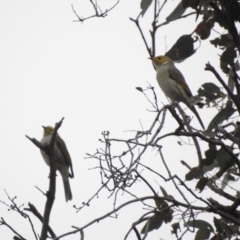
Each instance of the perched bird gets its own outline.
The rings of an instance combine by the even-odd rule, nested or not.
[[[159,56],[151,58],[151,59],[155,67],[157,75],[156,77],[159,85],[166,96],[175,102],[182,102],[194,113],[202,127],[204,129],[204,125],[197,111],[194,106],[194,105],[191,104],[191,97],[194,97],[193,96],[189,87],[186,82],[184,77],[180,71],[176,68],[173,62],[169,57],[165,56]]]
[[[54,146],[53,151],[54,160],[56,161],[56,166],[62,177],[64,188],[66,201],[71,200],[72,200],[72,195],[69,181],[69,177],[72,178],[74,177],[73,169],[72,164],[71,158],[66,146],[65,142],[62,139],[58,133],[57,134]],[[49,126],[43,126],[44,131],[43,136],[41,140],[41,143],[45,144],[50,142],[54,130],[55,129]],[[50,165],[49,158],[49,157],[45,152],[41,150],[41,153],[45,161],[48,166]],[[69,167],[70,169],[70,174],[69,171]]]

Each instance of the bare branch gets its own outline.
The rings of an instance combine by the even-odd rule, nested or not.
[[[147,41],[144,35],[139,23],[139,19],[141,15],[141,13],[140,13],[135,21],[133,18],[130,18],[130,20],[134,22],[136,25],[139,31],[144,42],[146,48],[150,57],[152,57],[152,50],[148,45]]]
[[[172,203],[175,205],[181,206],[186,208],[204,211],[210,211],[210,209],[208,208],[191,205],[185,204],[174,199],[165,197],[148,196],[141,198],[132,200],[125,203],[121,205],[115,209],[100,217],[95,219],[87,224],[80,228],[76,227],[72,227],[77,229],[73,231],[66,233],[55,238],[53,239],[56,240],[60,239],[66,236],[74,234],[86,228],[95,223],[99,223],[102,220],[112,215],[113,214],[126,206],[137,202],[144,201],[151,199],[153,200],[154,199],[159,200],[161,199]]]
[[[21,209],[23,205],[18,206],[15,201],[16,199],[16,197],[11,198],[7,192],[8,191],[4,190],[8,198],[11,203],[10,205],[2,201],[0,201],[2,203],[8,207],[10,209],[14,211],[19,213],[23,218],[28,220],[31,227],[33,233],[36,240],[38,240],[38,238],[32,222],[31,218],[23,211]]]
[[[19,237],[19,239],[23,240],[27,240],[23,237],[15,230],[8,224],[7,223],[1,216],[0,226],[1,225],[5,225],[6,226],[14,233]]]
[[[32,213],[43,223],[43,219],[42,215],[41,215],[33,204],[29,203],[28,204],[29,208],[26,208],[23,210],[28,211]],[[48,231],[52,238],[56,237],[56,235],[50,226],[48,226]]]
[[[78,22],[84,22],[84,21],[89,19],[91,18],[98,17],[102,17],[102,18],[106,17],[109,12],[116,7],[119,2],[119,0],[111,7],[108,9],[106,9],[103,13],[101,9],[97,3],[95,3],[91,0],[89,0],[92,5],[95,12],[96,13],[92,15],[84,18],[78,15],[73,6],[73,3],[71,6],[74,13],[78,19]]]

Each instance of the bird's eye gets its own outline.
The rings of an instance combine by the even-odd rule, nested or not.
[[[161,60],[161,57],[157,58],[160,60]]]

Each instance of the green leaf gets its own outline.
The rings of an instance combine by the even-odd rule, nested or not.
[[[190,7],[194,9],[198,9],[197,8],[200,2],[200,0],[182,0],[182,4],[183,8],[187,8]]]
[[[238,226],[234,224],[230,225],[229,226],[229,227],[233,233],[233,235],[238,235],[239,237],[239,232],[240,234]],[[237,239],[236,238],[236,240],[237,240]]]
[[[230,69],[229,67],[228,69],[228,65],[233,65],[234,61],[234,60],[237,56],[237,54],[234,47],[232,46],[228,47],[227,47],[220,57],[221,67],[223,66],[222,71],[223,69],[223,72],[228,74]]]
[[[234,64],[236,72],[237,71],[239,71],[240,69],[240,64],[238,60],[239,59],[237,59]]]
[[[224,218],[218,219],[214,217],[214,224],[218,232],[225,238],[230,238],[232,235],[236,234],[236,231],[235,231],[230,227],[231,225],[229,227],[227,223]]]
[[[230,168],[235,164],[234,160],[231,157],[223,148],[220,148],[218,151],[217,156],[216,158],[219,164],[219,168],[220,166],[219,172],[215,175],[219,178]],[[231,152],[232,150],[231,148],[227,146],[227,147]],[[238,156],[238,154],[235,154],[235,156]]]
[[[202,169],[205,174],[207,172],[210,171],[216,167],[219,167],[219,164],[216,158],[217,154],[217,151],[215,146],[212,146],[210,145],[208,150],[205,151],[205,155],[206,157],[207,158],[203,159],[202,163],[203,169]]]
[[[140,7],[142,10],[141,14],[142,14],[143,17],[144,15],[148,9],[152,2],[152,0],[142,0],[140,6]]]
[[[221,167],[224,167],[228,161],[229,161],[231,157],[225,150],[226,149],[220,148],[217,152],[216,158],[219,163],[220,168]],[[228,151],[232,151],[233,150],[229,147],[226,147],[230,150]]]
[[[172,215],[174,211],[173,210],[168,208],[169,206],[168,202],[162,199],[156,198],[154,199],[155,203],[155,204],[157,208],[157,209],[165,214],[163,219],[165,223],[171,222],[172,220]],[[167,196],[165,197],[169,197],[169,195],[165,195]],[[166,194],[166,192],[164,193]]]
[[[232,37],[229,33],[227,34],[221,35],[220,37],[213,39],[215,40],[210,40],[210,43],[214,45],[216,47],[223,47],[231,45],[232,41]]]
[[[219,169],[219,170],[216,175],[219,179],[226,171],[232,167],[235,163],[232,159],[231,157],[229,160],[230,161],[227,161],[225,165]]]
[[[226,48],[224,52],[222,54],[220,58],[220,60],[229,64],[233,64],[234,62],[234,58],[238,57],[237,56],[236,52],[234,47],[230,46],[231,47]]]
[[[204,177],[203,177],[197,182],[196,189],[199,189],[200,191],[201,193],[202,191],[205,187],[207,184],[209,180],[208,178]]]
[[[161,211],[162,210],[165,208],[167,208],[169,206],[167,202],[165,200],[157,198],[155,198],[155,200],[154,198],[155,204],[157,208],[157,209]]]
[[[197,34],[200,36],[201,40],[205,40],[206,39],[210,36],[211,30],[213,28],[214,24],[214,20],[212,18],[211,20],[205,21],[203,21],[198,24],[196,29],[195,32]]]
[[[168,197],[169,196],[163,187],[160,186],[160,188],[164,197]]]
[[[209,105],[210,102],[214,102],[217,99],[223,96],[223,94],[218,86],[213,83],[204,83],[198,91],[198,95],[201,97],[204,97],[206,99],[206,103]]]
[[[136,87],[137,90],[141,92],[144,92],[142,88],[140,87]]]
[[[195,179],[199,179],[201,176],[201,170],[197,167],[195,167],[191,169],[185,176],[185,180],[189,181]]]
[[[189,57],[190,56],[195,53],[194,47],[193,42],[194,44],[194,40],[191,35],[182,35],[171,48],[165,55],[172,59],[174,61],[182,61]]]
[[[209,6],[209,2],[213,0],[201,0],[200,3],[200,5],[203,5],[208,7]]]
[[[235,86],[234,79],[234,73],[232,69],[232,67],[229,72],[228,81],[228,87],[231,92],[233,92]]]
[[[218,113],[211,121],[208,126],[207,131],[211,132],[212,130],[213,129],[220,124],[225,120],[228,120],[231,115],[232,117],[233,113],[237,110],[232,107],[232,102],[230,101],[228,101],[225,108],[224,108],[219,112]]]
[[[240,122],[238,121],[237,121],[235,126],[234,137],[239,138],[240,138]]]
[[[219,167],[219,164],[216,158],[211,165],[208,166],[204,166],[203,164],[203,170],[202,168],[203,172],[204,173],[205,173],[212,170],[217,167]]]
[[[223,180],[222,181],[221,188],[223,191],[228,184],[228,182],[232,181],[236,181],[234,177],[231,175],[231,171],[228,171],[224,176]]]
[[[206,157],[202,162],[202,164],[205,166],[210,166],[216,158],[217,154],[217,150],[215,149],[209,149],[205,151],[205,155]]]
[[[173,216],[172,216],[174,212],[172,209],[169,209],[165,211],[164,222],[167,223],[171,222],[173,218]]]
[[[212,225],[207,222],[203,220],[193,220],[195,221],[190,221],[188,224],[189,226],[201,229],[205,228],[207,230],[211,230],[209,231],[214,232],[214,230],[212,226]]]
[[[222,233],[223,229],[222,229],[220,221],[219,223],[219,218],[218,220],[215,216],[214,219],[214,221],[213,221],[216,228],[219,233]]]
[[[148,232],[152,231],[152,230],[160,228],[163,222],[165,213],[163,212],[161,213],[156,213],[152,216],[149,218],[149,222],[147,222],[144,226],[141,231],[141,234],[144,234],[148,229]],[[148,228],[147,230],[147,226],[149,224]]]
[[[175,234],[176,235],[177,234],[177,230],[181,230],[180,227],[179,222],[175,223],[174,223],[171,225],[173,230],[171,232]]]
[[[212,226],[212,224],[211,226],[208,222],[201,220],[193,220],[195,221],[191,221],[187,224],[192,227],[197,228],[199,229],[196,234],[195,239],[196,240],[205,240],[209,239],[209,237],[212,231],[213,233],[214,231],[214,230]]]
[[[209,240],[223,240],[223,239],[220,234],[216,234]]]
[[[182,3],[181,1],[173,11],[166,19],[167,22],[173,21],[177,19],[183,15],[183,14],[186,10],[186,8],[183,8]]]
[[[238,95],[234,95],[235,101],[237,101],[240,106],[240,96]]]
[[[210,236],[211,232],[210,230],[204,228],[200,228],[197,232],[195,236],[194,240],[208,240]]]

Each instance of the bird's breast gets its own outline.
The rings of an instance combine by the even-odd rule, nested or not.
[[[182,87],[175,81],[170,77],[168,71],[167,67],[163,66],[162,66],[158,69],[157,70],[157,80],[160,87],[166,96],[172,100],[172,101],[179,102],[184,102],[186,105],[188,101],[188,95],[187,97],[186,93]]]
[[[64,157],[63,157],[61,152],[57,146],[55,142],[53,149],[53,155],[57,163],[57,165],[60,165],[58,164],[64,161]],[[46,153],[46,152],[41,150],[41,153],[44,160],[49,167],[50,163],[49,157]],[[51,135],[49,136],[45,136],[41,139],[41,143],[44,144],[45,144],[49,143],[51,139]],[[56,167],[58,168],[58,166]]]

